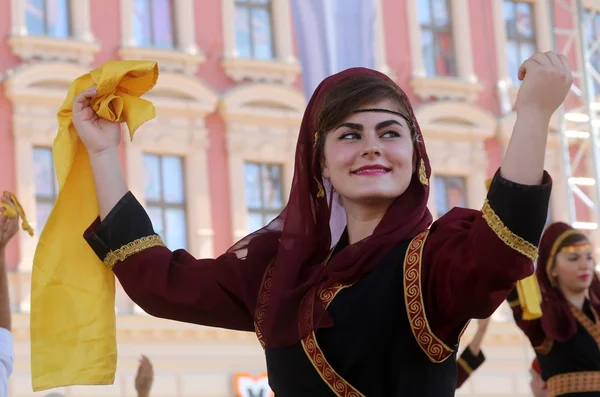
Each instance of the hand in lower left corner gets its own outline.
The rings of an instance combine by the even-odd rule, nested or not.
[[[139,397],[149,397],[153,381],[154,375],[153,367],[151,361],[143,354],[140,359],[137,374],[135,380],[135,387]]]
[[[16,208],[10,199],[10,195],[8,193],[4,193],[0,199],[0,202],[4,205],[0,205],[0,249],[4,249],[8,243],[17,232],[19,227],[18,226],[19,219],[18,215],[11,217],[5,216],[6,208],[3,206],[6,205],[10,207],[16,212]]]

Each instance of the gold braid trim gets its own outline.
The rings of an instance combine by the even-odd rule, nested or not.
[[[547,383],[549,394],[552,397],[560,396],[568,394],[595,392],[600,391],[600,372],[596,371],[583,371],[581,372],[573,372],[556,375],[550,378]]]
[[[135,254],[143,251],[149,248],[163,246],[161,247],[166,247],[160,236],[155,234],[155,235],[148,236],[137,239],[129,243],[114,251],[109,252],[104,259],[104,263],[110,270],[114,267],[118,261],[122,261]]]
[[[486,199],[481,211],[484,219],[488,225],[503,242],[511,248],[527,257],[532,261],[536,260],[538,253],[537,247],[530,243],[521,237],[516,235],[507,227],[506,227],[502,221],[494,211],[489,204],[489,201]]]

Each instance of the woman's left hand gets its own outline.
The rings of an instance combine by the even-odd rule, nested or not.
[[[524,62],[519,69],[518,76],[522,83],[518,93],[515,108],[517,113],[529,115],[541,115],[549,119],[556,110],[564,101],[570,89],[572,82],[572,78],[571,69],[565,56],[550,51],[543,53],[536,53]]]

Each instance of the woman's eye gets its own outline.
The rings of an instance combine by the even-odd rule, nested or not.
[[[360,135],[358,133],[354,132],[343,133],[339,138],[340,140],[344,140],[355,139],[360,138]]]
[[[399,132],[391,130],[392,131],[388,131],[383,134],[382,137],[391,138],[399,137],[402,135]]]

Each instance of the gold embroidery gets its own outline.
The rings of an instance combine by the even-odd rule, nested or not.
[[[571,229],[566,231],[557,238],[553,244],[548,258],[546,264],[546,270],[547,276],[552,286],[556,286],[555,281],[551,274],[551,271],[558,248],[566,238],[572,235],[577,234],[581,234],[577,230]]]
[[[301,341],[302,346],[307,356],[321,377],[334,393],[336,397],[365,397],[364,395],[345,380],[336,372],[326,359],[322,351],[317,342],[314,331],[309,333],[309,335]]]
[[[550,378],[547,382],[548,391],[550,396],[553,397],[574,393],[596,392],[600,391],[600,372],[596,371],[583,371],[581,372],[574,372],[557,375]]]
[[[551,350],[553,346],[553,340],[548,338],[545,338],[543,342],[539,345],[538,346],[534,346],[534,350],[538,353],[545,355],[547,355]]]
[[[104,259],[104,263],[110,270],[114,267],[118,261],[123,261],[134,254],[139,253],[149,248],[156,247],[166,247],[160,236],[154,235],[143,237],[129,243],[114,251],[109,252]]]
[[[593,248],[591,244],[585,244],[581,245],[575,245],[564,247],[560,252],[572,253],[576,253],[581,252],[592,250]]]
[[[465,371],[468,375],[471,375],[474,371],[468,363],[462,358],[458,358],[457,360],[457,364],[459,364]]]
[[[514,234],[511,230],[506,227],[502,221],[494,211],[489,204],[489,201],[486,199],[481,211],[484,219],[488,225],[503,242],[511,248],[527,257],[532,261],[536,260],[538,253],[537,247],[527,241],[521,237]]]
[[[266,315],[267,308],[270,297],[274,273],[274,258],[265,270],[258,297],[257,306],[255,312],[254,324],[257,337],[263,349],[265,349],[265,344],[261,329],[262,323]]]
[[[419,172],[419,176],[420,182],[424,185],[428,185],[428,180],[426,172],[426,168],[425,163],[423,159],[421,159],[420,164]]]
[[[409,322],[414,336],[420,347],[432,362],[437,363],[441,363],[451,356],[454,351],[450,348],[433,333],[428,323],[425,311],[421,285],[421,271],[422,251],[429,231],[425,231],[414,238],[409,244],[404,261],[404,285],[405,301]]]

